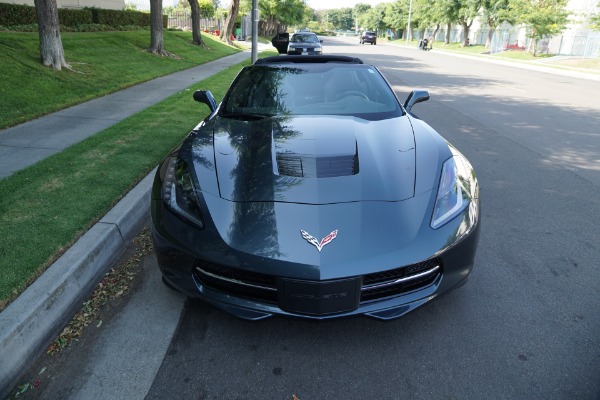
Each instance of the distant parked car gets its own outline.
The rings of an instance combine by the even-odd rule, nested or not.
[[[318,55],[322,54],[322,40],[319,39],[315,33],[311,32],[300,32],[294,34],[289,41],[287,52],[288,55]]]
[[[277,34],[271,41],[272,45],[277,49],[280,54],[297,55],[318,55],[322,54],[322,40],[319,39],[315,33],[311,32],[299,31],[301,32],[294,33],[291,38],[289,33],[286,32]]]
[[[371,45],[376,45],[377,40],[377,36],[375,32],[371,31],[364,31],[360,38],[360,44],[369,43],[373,44]]]

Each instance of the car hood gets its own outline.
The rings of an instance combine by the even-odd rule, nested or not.
[[[407,117],[392,118],[380,121],[369,121],[354,117],[340,116],[301,116],[292,118],[268,118],[250,121],[216,118],[202,129],[212,129],[213,141],[198,141],[192,145],[194,168],[203,188],[202,176],[216,173],[218,194],[221,198],[236,202],[276,202],[318,204],[364,201],[399,201],[414,197],[415,179],[415,148],[413,130]],[[213,145],[214,166],[207,167],[205,161],[209,145]]]

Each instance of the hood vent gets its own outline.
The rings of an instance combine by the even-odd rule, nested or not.
[[[276,158],[279,174],[285,176],[311,178],[318,178],[337,177],[355,175],[359,172],[358,154],[351,155],[324,157],[317,157],[303,156],[295,154],[277,154]]]

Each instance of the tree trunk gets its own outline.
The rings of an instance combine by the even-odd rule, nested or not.
[[[533,53],[534,56],[536,56],[536,47],[537,41],[535,37],[535,28],[532,28],[531,40],[528,47],[528,52]]]
[[[226,20],[224,29],[220,32],[220,40],[229,44],[230,45],[234,45],[230,37],[231,37],[239,9],[239,0],[232,0],[231,4],[229,8]]]
[[[450,44],[450,38],[451,24],[449,21],[447,24],[446,36],[445,39],[445,43],[446,45]]]
[[[434,40],[436,39],[437,35],[438,32],[440,28],[440,24],[436,24],[436,26],[433,33],[432,38]]]
[[[39,32],[41,60],[44,66],[51,66],[56,70],[60,70],[64,67],[71,70],[71,67],[65,61],[59,26],[57,6],[56,0],[34,0]]]
[[[485,49],[489,50],[491,49],[491,45],[493,38],[493,36],[495,32],[495,28],[490,27],[490,28],[487,34]]]
[[[164,50],[163,45],[163,31],[162,8],[162,0],[150,0],[151,22],[151,42],[150,46],[149,51],[155,54],[164,56],[169,54]]]
[[[466,22],[462,22],[463,32],[464,35],[462,47],[466,47],[469,46],[469,39],[470,23],[469,26]]]
[[[200,29],[200,25],[199,8],[198,0],[188,0],[191,8],[192,31],[193,38],[192,43],[205,47],[202,40]]]

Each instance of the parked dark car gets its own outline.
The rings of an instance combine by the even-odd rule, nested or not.
[[[377,43],[377,36],[376,32],[370,31],[367,31],[363,32],[360,38],[360,44],[369,43],[373,44],[371,45],[376,45]]]
[[[318,55],[322,54],[322,42],[315,33],[311,32],[301,32],[297,33],[294,33],[290,39],[287,50],[287,55]]]
[[[199,297],[225,311],[245,319],[258,320],[276,314],[316,319],[322,319],[361,314],[384,320],[396,318],[465,283],[473,268],[480,227],[479,186],[473,169],[465,157],[422,120],[412,114],[412,106],[429,98],[427,91],[413,91],[402,106],[380,71],[356,58],[324,55],[268,57],[242,69],[219,105],[209,91],[195,91],[194,98],[210,107],[210,113],[159,166],[153,185],[151,201],[152,233],[158,262],[165,283],[189,296]]]
[[[289,33],[286,32],[277,34],[271,41],[272,45],[277,49],[280,54],[297,55],[318,55],[322,54],[322,45],[323,41],[319,39],[315,33],[304,30],[293,34],[291,38]]]

